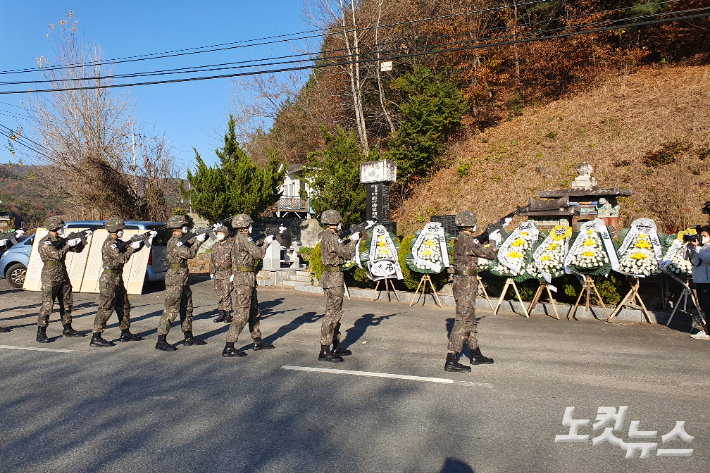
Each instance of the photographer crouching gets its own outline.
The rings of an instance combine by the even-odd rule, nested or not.
[[[690,261],[692,265],[692,279],[695,284],[699,303],[705,322],[705,331],[700,331],[690,337],[696,339],[710,340],[710,335],[708,322],[710,315],[710,227],[705,226],[700,229],[699,234],[686,234],[683,239],[687,241],[685,253],[685,259]]]

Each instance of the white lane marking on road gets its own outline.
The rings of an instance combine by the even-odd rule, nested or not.
[[[22,347],[16,346],[0,345],[0,349],[22,350],[33,351],[55,352],[62,353],[68,353],[73,352],[76,350],[62,349],[41,348],[29,347]]]
[[[359,376],[409,380],[421,382],[430,382],[444,384],[462,384],[467,386],[471,386],[492,388],[492,385],[488,383],[481,383],[461,381],[457,381],[450,379],[443,378],[425,377],[409,375],[404,375],[385,373],[350,370],[331,369],[326,368],[302,367],[298,366],[285,365],[280,368],[286,370],[327,373],[334,374],[339,374]]]

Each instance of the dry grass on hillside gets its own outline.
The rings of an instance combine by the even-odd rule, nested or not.
[[[428,183],[421,185],[394,215],[402,232],[413,231],[429,220],[430,215],[451,214],[464,209],[472,209],[479,214],[479,228],[526,203],[537,191],[567,188],[576,174],[576,166],[584,161],[593,164],[600,187],[620,186],[633,189],[635,195],[621,202],[622,222],[627,226],[632,219],[642,216],[654,218],[662,230],[673,231],[690,224],[705,223],[708,218],[699,212],[703,202],[710,200],[708,193],[710,156],[710,66],[696,67],[649,67],[637,73],[609,78],[590,91],[537,108],[526,109],[523,115],[452,146],[451,154],[456,156],[450,167],[437,172]]]

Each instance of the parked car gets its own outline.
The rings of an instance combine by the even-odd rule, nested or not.
[[[164,280],[168,267],[166,260],[167,241],[170,237],[164,223],[144,221],[130,221],[125,221],[126,230],[135,230],[144,231],[155,230],[159,233],[152,241],[145,280],[151,282]],[[18,288],[23,286],[34,238],[33,236],[25,237],[9,250],[0,258],[0,277],[7,278],[11,285]],[[88,228],[94,230],[103,228],[106,221],[102,220],[88,220],[67,222],[65,232],[70,233],[76,229]]]

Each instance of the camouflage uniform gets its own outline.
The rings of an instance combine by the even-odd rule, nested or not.
[[[339,335],[340,320],[342,316],[342,308],[344,292],[344,275],[342,271],[342,264],[354,256],[357,246],[356,240],[344,245],[340,240],[339,236],[331,229],[325,231],[321,241],[321,259],[326,268],[320,280],[326,299],[326,311],[321,330],[321,345],[324,346],[333,344],[333,338]]]
[[[477,335],[477,325],[475,311],[475,302],[478,284],[477,273],[477,267],[478,257],[492,260],[496,260],[496,254],[492,249],[487,248],[475,241],[471,234],[461,231],[454,244],[454,258],[453,265],[455,271],[453,286],[453,295],[456,302],[456,320],[450,336],[448,347],[449,353],[461,353],[464,343],[468,341],[468,346],[472,351],[478,348]]]
[[[212,247],[210,271],[214,277],[214,289],[218,299],[218,310],[228,312],[232,312],[232,297],[233,285],[230,279],[232,272],[232,251],[234,243],[229,239],[216,242]]]
[[[264,243],[260,246],[256,245],[248,235],[240,232],[235,238],[232,254],[232,268],[234,275],[234,287],[236,294],[236,310],[227,337],[227,343],[235,343],[248,321],[252,339],[256,340],[261,338],[256,282],[256,276],[254,270],[255,264],[257,260],[263,259],[269,245]]]
[[[44,264],[41,274],[42,290],[42,305],[38,317],[38,327],[47,327],[50,315],[53,308],[54,300],[58,299],[60,314],[63,325],[71,324],[72,320],[71,312],[73,304],[72,288],[67,271],[65,263],[66,254],[70,251],[81,252],[85,245],[81,242],[72,248],[66,242],[58,249],[52,244],[62,238],[49,234],[38,242],[38,253]]]
[[[159,322],[158,335],[167,335],[172,324],[179,314],[182,326],[182,331],[186,333],[192,331],[193,307],[191,290],[189,284],[189,272],[187,260],[195,257],[201,244],[198,240],[193,243],[181,243],[179,237],[173,235],[167,243],[166,260],[169,266],[165,279],[166,291],[166,296],[163,313]]]
[[[108,236],[102,247],[103,272],[100,279],[99,309],[94,321],[93,333],[102,333],[115,308],[122,332],[130,329],[130,306],[122,275],[124,265],[136,250],[130,244],[121,249],[117,246],[120,241]]]

